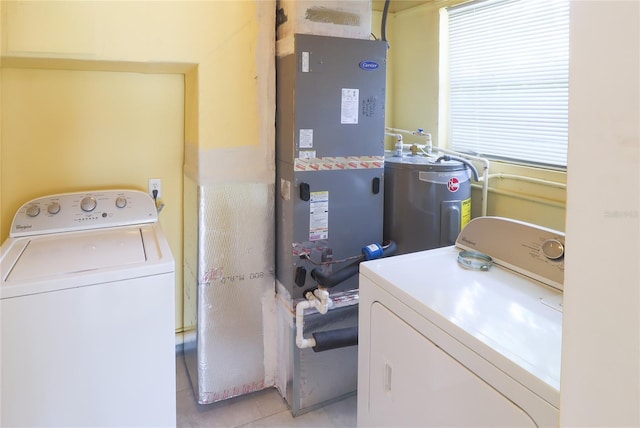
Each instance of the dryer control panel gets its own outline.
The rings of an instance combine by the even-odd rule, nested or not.
[[[158,215],[155,202],[147,193],[141,191],[124,189],[116,190],[104,190],[61,194],[46,196],[32,200],[22,205],[15,215],[11,227],[10,236],[15,237],[84,230],[158,222]]]
[[[465,250],[470,250],[482,253],[491,257],[495,263],[537,280],[563,291],[564,275],[565,233],[537,225],[507,218],[486,216],[473,219],[458,236],[456,246]]]

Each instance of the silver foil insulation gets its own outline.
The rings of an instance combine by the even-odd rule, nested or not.
[[[273,370],[269,365],[274,356],[265,356],[275,345],[268,343],[273,316],[270,309],[274,304],[274,185],[261,183],[225,184],[201,186],[186,178],[185,183],[185,206],[195,205],[197,214],[185,219],[185,326],[196,325],[195,341],[184,344],[185,360],[197,400],[201,404],[211,403],[263,389],[274,385]],[[197,266],[191,265],[197,259]]]

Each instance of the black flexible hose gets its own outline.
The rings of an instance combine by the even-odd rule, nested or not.
[[[331,288],[359,273],[359,264],[364,260],[364,255],[340,269],[330,274],[326,274],[321,270],[317,268],[313,269],[310,274],[313,279],[318,282],[318,284],[326,288]],[[394,240],[389,242],[389,243],[383,246],[383,255],[380,257],[387,257],[396,253],[397,249],[397,245]]]
[[[319,283],[322,286],[326,288],[331,288],[359,273],[359,264],[364,258],[359,258],[340,269],[330,274],[325,274],[321,269],[316,268],[311,271],[311,277]]]
[[[454,160],[462,163],[469,168],[472,172],[475,181],[479,181],[479,177],[478,172],[476,168],[472,163],[465,159],[457,156],[447,155],[443,155],[436,159],[435,163],[439,163],[443,160],[447,161]]]
[[[382,257],[388,257],[394,255],[397,251],[397,245],[395,241],[390,241],[385,245],[383,245],[383,253]]]
[[[312,335],[316,343],[317,344],[311,348],[316,352],[318,352],[345,347],[354,346],[358,344],[358,327],[352,327],[313,333]]]

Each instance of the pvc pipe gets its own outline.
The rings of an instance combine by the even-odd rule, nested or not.
[[[538,184],[557,188],[566,189],[566,184],[552,181],[510,174],[497,173],[489,175],[489,160],[485,158],[466,154],[434,146],[432,146],[431,151],[450,154],[477,161],[483,163],[483,171],[481,179],[478,181],[482,182],[482,215],[487,216],[488,186],[488,181],[493,178],[510,179]],[[514,196],[524,199],[542,201],[544,201],[540,198],[530,197],[492,188],[491,191],[495,193]],[[402,133],[413,135],[427,135],[416,131],[405,130],[396,128],[384,128],[387,131]],[[403,149],[408,149],[415,146],[423,150],[424,155],[432,155],[424,151],[429,145],[413,144],[405,144],[401,144]],[[556,205],[556,203],[545,201],[550,204]]]
[[[304,339],[303,335],[304,321],[304,310],[311,307],[310,301],[300,301],[296,306],[296,344],[298,348],[303,349],[316,346],[315,339],[312,338],[308,339]]]
[[[557,188],[566,189],[566,184],[564,183],[556,182],[548,180],[516,175],[512,174],[496,173],[497,174],[492,174],[487,178],[491,179],[495,178],[508,179],[533,183]]]
[[[521,194],[519,193],[502,189],[493,188],[489,188],[489,191],[494,194],[499,195],[505,196],[537,203],[555,207],[560,208],[566,208],[566,202],[552,200],[534,196]],[[472,187],[480,187],[480,186],[472,184]]]
[[[428,134],[423,132],[421,132],[418,130],[413,131],[396,128],[391,128],[385,127],[385,130],[388,131],[399,133],[409,134],[410,135],[425,136]]]
[[[482,216],[486,216],[487,214],[488,180],[489,160],[485,158],[469,155],[451,150],[445,149],[435,146],[411,144],[410,145],[402,144],[403,150],[406,146],[410,147],[414,145],[423,150],[425,155],[430,155],[432,150],[433,151],[450,154],[477,161],[483,164],[482,183],[483,181],[482,194]],[[426,136],[431,135],[420,130],[416,131],[412,131],[395,128],[385,128],[385,131],[395,132],[421,136]],[[424,152],[425,147],[429,152]]]
[[[305,339],[303,334],[304,326],[304,310],[308,308],[315,308],[321,314],[326,314],[329,308],[332,304],[328,291],[323,289],[316,289],[313,293],[309,291],[305,295],[306,301],[299,302],[296,306],[296,346],[301,349],[309,348],[316,346],[316,342],[314,338]]]
[[[389,131],[394,132],[417,136],[426,137],[427,144],[423,145],[419,145],[424,149],[427,149],[428,152],[431,152],[432,145],[431,134],[429,133],[425,133],[423,129],[420,128],[415,131],[406,130],[394,128],[385,128],[385,131]],[[393,134],[385,133],[388,135],[397,135]],[[405,148],[405,144],[401,147]],[[409,147],[412,145],[408,145]]]
[[[396,137],[395,150],[396,150],[395,154],[399,157],[402,157],[403,153],[402,154],[404,147],[402,136],[401,134],[397,134],[385,132],[385,135],[390,136]]]
[[[326,314],[328,310],[332,303],[329,297],[329,292],[326,290],[317,288],[319,289],[315,289],[313,293],[316,299],[314,301],[314,306],[320,314]],[[315,302],[320,302],[316,304]]]

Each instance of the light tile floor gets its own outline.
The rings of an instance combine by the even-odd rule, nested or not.
[[[276,389],[272,388],[247,395],[207,405],[200,405],[196,403],[186,369],[183,356],[179,353],[176,358],[177,400],[177,424],[178,428],[205,427],[245,427],[249,428],[256,427],[356,427],[356,397],[354,396],[293,418],[284,400]]]

